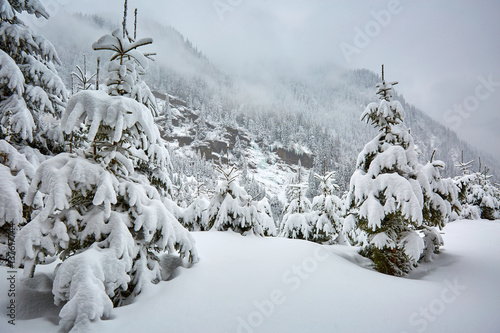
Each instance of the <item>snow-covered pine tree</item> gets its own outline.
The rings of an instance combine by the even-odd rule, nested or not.
[[[480,214],[480,218],[483,219],[494,220],[500,218],[500,189],[491,183],[492,175],[489,175],[489,169],[485,166],[483,170],[484,171],[476,173],[476,182],[469,187],[467,198],[468,206],[474,206],[479,208]]]
[[[59,150],[59,144],[64,141],[58,122],[66,104],[68,95],[66,89],[55,68],[55,64],[61,63],[52,44],[42,36],[36,34],[20,19],[19,14],[24,12],[48,19],[49,15],[38,0],[23,1],[17,0],[3,0],[0,7],[0,139],[5,139],[14,144],[28,143],[46,153]]]
[[[14,267],[14,255],[15,251],[11,248],[9,250],[9,243],[13,246],[14,237],[18,230],[26,223],[29,213],[29,209],[22,201],[28,190],[29,184],[35,173],[35,168],[27,159],[5,140],[0,140],[0,182],[1,186],[0,195],[0,265],[5,265],[10,267]]]
[[[208,226],[208,220],[207,222],[208,214],[209,200],[205,194],[199,194],[194,200],[187,208],[181,210],[181,212],[178,217],[179,220],[184,227],[190,231],[205,231]]]
[[[225,231],[229,229],[244,235],[250,233],[262,236],[275,234],[275,228],[274,221],[270,215],[271,211],[269,205],[264,202],[256,202],[238,183],[238,169],[233,166],[225,168],[219,166],[216,168],[220,175],[220,178],[213,197],[210,201],[207,212],[208,230],[212,229],[221,231]]]
[[[261,224],[262,224],[264,231],[264,236],[276,236],[277,231],[273,216],[272,209],[271,205],[267,197],[265,197],[255,202],[253,197],[252,200],[247,202],[248,210],[251,205],[255,205],[257,209],[257,215]]]
[[[186,208],[193,200],[193,193],[192,187],[190,183],[185,174],[183,175],[176,174],[172,176],[172,183],[173,191],[172,196],[175,200],[176,204],[182,208]]]
[[[425,247],[421,259],[425,261],[431,261],[433,253],[439,253],[439,247],[445,244],[439,232],[450,219],[452,212],[459,212],[461,207],[458,198],[458,189],[454,183],[450,178],[443,179],[440,174],[440,170],[444,170],[445,166],[444,162],[438,160],[434,161],[435,150],[430,160],[426,165],[418,165],[419,170],[417,178],[420,184],[423,195],[423,222],[420,228],[424,236],[424,241]]]
[[[459,190],[459,200],[462,205],[462,209],[460,214],[460,218],[467,219],[487,219],[492,220],[500,218],[500,189],[491,182],[492,175],[488,175],[489,170],[486,166],[481,171],[481,159],[479,158],[479,172],[472,172],[470,169],[471,161],[464,164],[462,156],[462,161],[455,166],[462,169],[462,175],[458,176],[453,179]]]
[[[312,211],[312,205],[310,201],[306,196],[307,184],[303,182],[302,168],[300,162],[299,162],[296,182],[289,185],[288,188],[288,202],[284,209],[284,215],[280,225],[280,236],[283,237],[298,239],[312,240],[313,236],[312,231],[312,226],[318,219],[316,212]]]
[[[462,150],[462,156],[461,160],[454,167],[461,169],[461,175],[454,178],[454,181],[457,186],[459,190],[459,200],[461,204],[465,204],[467,196],[467,191],[469,183],[475,178],[475,174],[471,172],[470,168],[474,162],[473,160],[464,163],[464,153]]]
[[[193,238],[180,224],[167,208],[171,203],[163,194],[164,187],[154,182],[159,176],[162,183],[170,182],[167,170],[169,163],[169,154],[151,112],[145,105],[125,96],[109,96],[102,91],[82,91],[72,96],[62,118],[62,128],[68,135],[84,123],[88,127],[87,140],[91,145],[72,154],[64,153],[43,162],[37,170],[25,199],[27,205],[32,205],[37,197],[43,196],[43,207],[34,218],[17,235],[16,266],[24,265],[25,275],[33,275],[36,265],[44,262],[44,258],[58,256],[62,261],[56,272],[53,289],[56,304],[64,304],[60,313],[62,329],[76,331],[85,330],[87,325],[91,321],[109,317],[111,309],[140,292],[146,283],[157,283],[161,278],[158,254],[163,251],[176,252],[194,262],[198,260]],[[143,169],[144,164],[150,165],[152,169]],[[150,170],[155,172],[151,178]]]
[[[208,198],[208,191],[204,182],[199,180],[200,176],[197,174],[194,185],[193,193],[194,199],[185,209],[179,207],[174,213],[174,214],[183,226],[190,231],[206,231],[208,227],[208,209],[210,200]]]
[[[362,114],[361,119],[379,129],[379,134],[365,146],[358,156],[356,170],[351,178],[349,191],[346,202],[347,213],[344,228],[347,232],[358,227],[362,234],[360,241],[362,255],[373,260],[376,270],[387,274],[400,276],[406,274],[415,266],[421,255],[424,245],[422,238],[414,229],[420,227],[423,219],[422,212],[423,197],[421,188],[417,179],[417,152],[412,137],[403,122],[403,107],[398,101],[392,101],[392,88],[398,82],[385,82],[382,66],[382,82],[377,84],[377,93],[380,99],[380,103],[370,103]]]
[[[346,240],[343,234],[343,220],[342,215],[343,201],[333,193],[339,190],[339,186],[335,184],[334,172],[324,172],[324,175],[315,174],[315,178],[319,181],[319,186],[321,194],[313,198],[312,209],[316,211],[319,219],[312,226],[311,232],[312,236],[311,240],[320,243],[329,243],[346,244]]]
[[[242,156],[243,152],[243,147],[241,142],[240,137],[241,136],[237,135],[235,141],[235,142],[232,153],[238,159]]]

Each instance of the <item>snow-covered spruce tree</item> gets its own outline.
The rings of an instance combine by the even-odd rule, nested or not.
[[[486,167],[484,167],[483,171],[476,173],[475,183],[471,184],[468,189],[467,196],[467,202],[469,206],[477,207],[480,212],[480,218],[483,219],[494,220],[500,218],[500,189],[491,183],[491,179],[493,176],[488,174],[490,170]]]
[[[288,202],[284,209],[284,215],[280,225],[280,236],[283,237],[298,239],[312,240],[314,235],[312,232],[313,226],[318,219],[318,215],[312,209],[312,204],[306,196],[307,184],[302,181],[302,176],[301,165],[299,163],[296,183],[293,183],[288,186]]]
[[[479,208],[474,206],[470,207],[468,204],[467,198],[470,186],[477,182],[477,174],[472,172],[470,169],[474,161],[473,160],[466,162],[464,160],[464,154],[462,150],[462,156],[461,160],[454,167],[461,169],[461,175],[454,178],[453,180],[456,185],[458,189],[458,199],[462,207],[460,215],[461,218],[470,219],[480,219],[480,213]]]
[[[157,127],[151,112],[145,105],[125,96],[110,96],[102,91],[82,91],[71,97],[62,119],[62,129],[69,135],[83,123],[88,130],[86,139],[90,144],[72,154],[61,154],[42,163],[37,170],[25,199],[30,206],[38,196],[43,196],[43,208],[17,235],[16,266],[24,265],[25,275],[33,275],[36,264],[43,263],[45,257],[58,256],[62,261],[56,272],[53,288],[56,304],[65,304],[60,312],[61,324],[65,330],[79,331],[84,330],[89,322],[108,317],[112,308],[140,292],[145,284],[160,281],[159,252],[176,252],[192,261],[198,261],[193,239],[168,210],[169,201],[163,195],[166,191],[164,184],[170,183],[168,172],[170,162],[168,151]]]
[[[206,192],[204,188],[205,184],[197,181],[195,188],[194,199],[185,209],[179,208],[177,213],[175,214],[179,221],[184,227],[190,231],[203,231],[207,230],[208,226],[208,212],[209,200]]]
[[[445,244],[439,232],[449,220],[452,212],[456,212],[460,211],[461,206],[458,200],[458,189],[454,183],[450,178],[442,178],[440,172],[445,166],[444,161],[433,161],[434,153],[429,162],[425,165],[418,165],[419,172],[417,178],[420,184],[423,195],[423,222],[420,228],[424,236],[424,241],[425,247],[421,257],[422,261],[431,261],[433,253],[439,253],[439,247]]]
[[[375,268],[379,271],[387,274],[399,276],[409,272],[416,264],[420,257],[424,246],[423,240],[414,228],[422,226],[422,213],[423,197],[421,188],[417,178],[417,152],[410,132],[403,123],[403,107],[398,101],[392,101],[392,86],[398,82],[387,83],[382,74],[382,83],[377,83],[377,92],[381,103],[370,103],[360,118],[376,128],[381,132],[363,148],[358,157],[356,170],[351,178],[349,191],[346,202],[347,212],[344,228],[347,232],[354,228],[359,228],[363,237],[359,240],[362,255],[373,260]]]
[[[193,200],[193,195],[192,191],[191,186],[186,176],[187,175],[183,175],[176,174],[172,176],[172,195],[175,199],[176,204],[182,208],[186,208]]]
[[[315,224],[313,224],[311,232],[312,236],[311,240],[320,243],[327,243],[347,244],[343,232],[343,224],[342,211],[343,203],[341,199],[333,193],[340,188],[334,183],[334,172],[324,173],[323,175],[315,174],[315,178],[319,181],[319,186],[321,194],[313,198],[312,210],[317,211],[318,219]]]
[[[29,213],[29,209],[22,201],[29,188],[29,184],[35,173],[35,167],[21,154],[5,140],[0,140],[0,182],[1,186],[0,193],[0,265],[5,265],[10,267],[14,267],[14,253],[13,248],[9,249],[9,243],[12,245],[14,237],[17,232],[26,222]]]
[[[109,64],[107,69],[109,77],[107,83],[108,89],[108,93],[113,96],[124,96],[132,98],[148,107],[154,116],[159,116],[159,110],[155,98],[147,85],[142,78],[147,72],[148,67],[154,53],[144,53],[138,50],[140,47],[152,44],[153,40],[150,38],[144,38],[138,39],[130,37],[127,31],[126,26],[127,6],[125,0],[125,11],[124,15],[123,28],[115,30],[111,34],[107,34],[102,37],[92,46],[94,50],[112,51]]]
[[[142,159],[149,163],[164,165],[168,154],[151,114],[144,105],[126,97],[111,97],[100,91],[82,91],[72,97],[63,116],[62,127],[68,134],[83,121],[89,123],[90,127],[88,140],[93,143],[91,148],[78,154],[61,154],[42,163],[36,173],[26,197],[26,203],[31,204],[37,194],[44,194],[44,207],[35,218],[20,231],[16,239],[17,247],[16,265],[24,264],[26,275],[32,274],[35,266],[49,256],[59,256],[63,261],[56,273],[53,289],[56,303],[65,303],[60,313],[62,325],[66,328],[75,327],[76,331],[90,321],[109,316],[113,303],[118,306],[123,298],[138,294],[145,283],[160,281],[159,251],[178,252],[196,262],[197,257],[193,239],[168,210],[160,194],[137,165],[137,160]]]
[[[199,194],[189,206],[184,209],[181,209],[181,213],[178,217],[179,221],[184,227],[190,231],[205,231],[208,227],[207,215],[208,215],[209,200],[205,194]]]
[[[207,211],[208,230],[212,229],[221,231],[225,231],[229,229],[244,235],[250,233],[262,236],[275,234],[275,227],[273,217],[268,215],[271,213],[269,205],[264,202],[257,202],[237,183],[238,171],[234,166],[226,168],[218,166],[217,170],[220,174],[220,178],[213,197],[210,201]]]
[[[489,169],[485,167],[481,171],[481,159],[479,158],[479,172],[473,172],[469,169],[473,161],[464,163],[462,155],[462,161],[455,166],[462,169],[462,175],[455,177],[453,180],[459,191],[459,200],[462,206],[461,212],[459,218],[468,219],[488,219],[493,220],[500,218],[500,189],[491,182],[492,175],[488,175]]]
[[[24,12],[48,19],[49,15],[38,0],[23,1],[15,0],[3,0],[0,4],[0,139],[5,139],[14,144],[29,144],[46,152],[60,150],[59,144],[63,142],[63,136],[57,121],[63,112],[67,99],[66,89],[55,68],[55,64],[61,63],[52,44],[42,36],[36,34],[26,25],[22,22],[18,15]]]

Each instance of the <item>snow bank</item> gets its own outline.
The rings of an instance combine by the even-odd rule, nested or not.
[[[357,254],[357,248],[336,245],[323,246],[310,242],[280,238],[244,237],[232,232],[198,232],[192,233],[204,258],[190,269],[179,268],[180,278],[147,287],[133,304],[113,310],[114,320],[97,322],[91,327],[94,332],[139,332],[146,331],[186,333],[199,332],[290,332],[337,332],[410,333],[422,331],[430,333],[455,332],[471,332],[496,333],[500,324],[500,290],[497,286],[500,273],[500,243],[496,240],[500,230],[500,221],[457,221],[446,226],[446,246],[433,262],[423,264],[406,278],[391,277],[366,268],[368,261]],[[0,315],[0,332],[58,332],[59,327],[42,317],[26,320],[17,320],[15,328],[8,326],[4,311]],[[0,279],[0,291],[5,292],[8,280]],[[3,298],[0,305],[4,306],[9,299]],[[5,275],[7,269],[2,267],[0,271]]]

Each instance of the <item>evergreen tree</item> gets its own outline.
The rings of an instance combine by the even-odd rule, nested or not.
[[[237,158],[239,159],[242,156],[243,152],[243,148],[241,142],[240,137],[238,134],[236,137],[234,146],[233,151],[233,155]]]
[[[42,163],[37,170],[25,198],[27,204],[33,206],[38,198],[43,198],[43,205],[31,222],[20,230],[16,238],[17,247],[16,266],[24,265],[25,275],[33,276],[36,265],[43,263],[47,257],[59,257],[62,261],[55,274],[53,289],[56,304],[64,304],[60,313],[63,330],[84,331],[90,321],[109,317],[111,309],[141,292],[146,283],[158,283],[162,277],[159,261],[159,252],[177,253],[193,262],[198,260],[194,240],[170,212],[171,201],[166,197],[166,184],[170,183],[169,171],[169,153],[154,121],[153,114],[145,105],[127,96],[108,96],[105,92],[84,90],[74,95],[69,102],[62,119],[62,126],[66,134],[70,134],[84,123],[87,129],[86,139],[90,144],[72,154],[60,154]]]
[[[283,217],[284,211],[284,205],[282,201],[280,200],[278,196],[269,196],[268,200],[271,207],[272,215],[273,216],[275,220],[275,224],[279,227]]]
[[[208,226],[208,214],[209,200],[206,191],[204,191],[204,184],[199,182],[196,186],[195,198],[191,204],[186,208],[180,211],[177,217],[183,226],[190,231],[203,231],[207,230]]]
[[[312,208],[317,212],[318,219],[312,227],[311,233],[313,236],[312,241],[320,243],[330,242],[340,244],[347,244],[342,229],[343,226],[342,211],[343,204],[341,199],[334,194],[334,191],[338,191],[339,187],[334,182],[334,172],[324,173],[323,175],[315,174],[315,178],[319,180],[321,194],[315,197],[314,196]]]
[[[424,235],[424,241],[425,247],[421,258],[426,261],[430,261],[433,253],[439,253],[439,248],[444,242],[439,232],[450,219],[452,212],[458,212],[461,207],[458,198],[458,189],[450,178],[443,179],[440,172],[446,167],[443,161],[433,161],[435,150],[430,161],[425,165],[419,165],[418,179],[423,193],[423,222],[421,228]]]
[[[459,198],[462,208],[460,218],[469,219],[487,219],[492,220],[500,218],[500,189],[491,182],[492,176],[488,174],[490,170],[486,167],[481,171],[481,159],[479,159],[479,172],[472,173],[469,168],[472,162],[464,163],[462,157],[462,161],[456,166],[462,168],[462,175],[454,178],[454,181],[459,190]]]
[[[299,163],[296,183],[290,184],[288,191],[289,203],[285,206],[283,219],[280,226],[280,236],[282,237],[312,240],[314,235],[312,232],[313,225],[318,218],[316,212],[312,211],[312,205],[310,201],[306,196],[307,184],[303,182],[302,169],[301,164]]]
[[[151,38],[144,38],[135,40],[129,36],[126,27],[127,6],[125,0],[125,9],[123,26],[122,30],[118,29],[100,38],[93,46],[94,50],[105,50],[113,51],[108,66],[109,79],[107,83],[109,95],[128,97],[146,106],[149,110],[153,117],[158,116],[158,108],[156,100],[151,91],[142,78],[146,73],[153,53],[143,53],[137,49],[143,46],[149,45],[153,42]],[[155,144],[148,148],[148,155],[158,155],[152,160],[138,156],[131,158],[135,167],[139,167],[148,177],[152,184],[159,190],[161,195],[170,195],[172,185],[168,174],[172,171],[169,152]],[[97,136],[99,139],[94,142],[94,150],[100,150],[99,156],[105,164],[111,163],[116,168],[123,168],[122,164],[115,158],[119,149],[116,144],[109,145],[109,129],[102,128]],[[129,133],[123,137],[124,142],[118,146],[122,146],[127,144]],[[120,152],[127,154],[127,150]],[[123,124],[116,124],[122,127]]]
[[[422,210],[423,197],[421,188],[417,180],[417,154],[413,139],[403,122],[403,107],[398,101],[392,101],[392,88],[397,82],[386,82],[382,74],[382,83],[377,84],[377,92],[381,102],[369,104],[360,118],[379,130],[379,134],[363,148],[358,157],[356,170],[351,178],[349,192],[346,204],[348,210],[344,229],[349,231],[353,228],[360,228],[362,237],[359,241],[362,248],[360,254],[373,260],[376,270],[391,275],[403,275],[415,266],[421,255],[424,245],[421,237],[415,232],[415,228],[421,226],[423,221]]]
[[[470,187],[467,199],[469,205],[478,207],[480,211],[480,215],[481,219],[494,220],[500,218],[500,191],[496,186],[491,183],[492,175],[489,175],[489,168],[484,167],[483,171],[476,174],[476,182]]]
[[[466,204],[467,194],[468,190],[468,186],[475,177],[475,174],[472,173],[470,169],[474,161],[472,160],[464,163],[464,153],[462,150],[462,156],[461,160],[454,167],[461,169],[461,175],[454,178],[454,181],[457,186],[459,190],[459,196],[458,198],[461,204]]]
[[[16,144],[28,143],[45,153],[60,150],[59,143],[63,142],[62,133],[57,121],[63,112],[68,96],[66,89],[55,68],[55,64],[60,65],[60,61],[52,44],[42,36],[36,34],[20,19],[19,14],[24,12],[48,19],[49,15],[38,0],[24,1],[10,0],[1,2],[0,11],[0,138]]]
[[[213,197],[210,201],[207,212],[208,230],[213,229],[221,231],[225,231],[229,229],[242,234],[252,233],[258,235],[274,235],[275,231],[274,222],[271,215],[271,210],[269,206],[266,202],[256,202],[238,183],[238,170],[234,167],[223,168],[218,165],[217,170],[220,174],[220,179]]]

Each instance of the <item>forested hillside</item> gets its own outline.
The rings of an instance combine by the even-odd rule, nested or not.
[[[347,189],[350,176],[353,172],[357,155],[363,144],[373,136],[373,129],[359,121],[359,116],[366,105],[375,98],[374,84],[380,80],[379,75],[367,70],[346,70],[333,67],[321,67],[305,72],[293,72],[283,73],[270,71],[249,77],[232,76],[215,67],[187,38],[173,28],[149,21],[140,22],[140,32],[152,36],[155,42],[151,50],[158,53],[147,80],[151,88],[159,96],[171,96],[193,114],[221,130],[226,127],[247,132],[258,144],[260,150],[275,152],[286,164],[296,164],[300,158],[302,166],[320,171],[325,169],[337,171],[337,180],[342,191]],[[396,94],[395,98],[401,102],[406,112],[405,121],[411,132],[421,153],[419,158],[422,163],[429,160],[435,148],[437,158],[446,162],[445,176],[455,176],[460,172],[454,166],[461,156],[463,150],[465,160],[476,160],[480,157],[494,175],[499,175],[498,163],[486,154],[475,149],[459,139],[455,133],[432,119],[416,107],[406,103],[404,97]],[[66,20],[56,16],[41,31],[54,42],[64,66],[60,73],[70,87],[70,75],[83,61],[83,53],[87,58],[87,68],[95,69],[97,55],[88,45],[103,32],[119,25],[98,16],[74,15],[70,29],[78,36],[78,42],[68,34],[61,35],[59,27]],[[227,151],[224,145],[201,153],[205,159],[218,161],[217,154]],[[237,142],[235,136],[225,143],[231,147]],[[205,133],[198,133],[198,139]],[[106,77],[100,76],[103,83]]]

